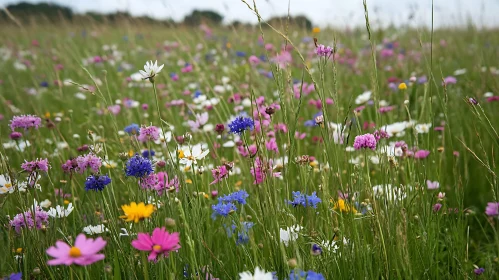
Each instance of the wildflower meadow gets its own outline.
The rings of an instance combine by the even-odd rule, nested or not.
[[[463,28],[459,29],[405,28],[372,28],[369,19],[369,5],[365,6],[366,26],[350,30],[320,29],[310,30],[286,23],[270,24],[261,19],[256,3],[236,1],[259,19],[258,26],[158,26],[142,22],[63,24],[0,25],[0,190],[0,277],[7,279],[446,279],[499,279],[499,154],[499,33],[494,29]]]

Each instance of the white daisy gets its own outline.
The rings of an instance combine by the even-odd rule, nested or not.
[[[90,235],[99,234],[106,232],[110,232],[109,231],[105,226],[106,225],[103,224],[94,226],[90,225],[83,228],[83,230],[86,234]]]
[[[147,79],[151,80],[152,79],[161,71],[164,66],[164,64],[163,64],[159,66],[157,64],[157,59],[153,65],[152,61],[147,61],[144,67],[144,70],[139,70],[139,72],[142,76],[143,79]]]
[[[46,212],[50,215],[49,216],[56,218],[61,218],[66,217],[72,212],[74,208],[73,209],[72,203],[69,203],[69,204],[66,209],[63,206],[57,205],[56,208],[51,208]]]
[[[272,280],[273,278],[273,276],[271,272],[267,272],[263,270],[262,270],[258,267],[255,268],[255,272],[253,275],[251,272],[247,271],[239,273],[240,280]]]
[[[201,144],[198,144],[191,147],[187,147],[182,149],[179,151],[180,163],[187,166],[191,166],[193,164],[197,164],[197,160],[203,159],[209,153],[209,149],[203,149]]]

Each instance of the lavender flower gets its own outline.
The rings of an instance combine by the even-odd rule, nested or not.
[[[24,130],[28,130],[29,128],[33,128],[38,129],[41,125],[41,118],[38,117],[33,115],[23,115],[19,116],[14,116],[10,123],[11,130],[13,131],[17,128],[23,128]]]
[[[159,128],[154,126],[151,126],[147,127],[141,127],[140,129],[140,133],[138,137],[138,140],[142,142],[153,141],[155,141],[159,139]]]
[[[489,202],[487,205],[486,209],[485,211],[486,215],[491,216],[499,216],[499,202]]]
[[[321,44],[319,44],[316,48],[316,50],[315,51],[318,56],[328,57],[332,55],[333,51],[332,47],[328,46],[325,46]]]
[[[76,167],[76,171],[81,174],[83,174],[87,168],[91,169],[93,173],[98,173],[100,168],[102,164],[101,159],[95,155],[90,153],[90,154],[85,155],[77,157],[75,160],[77,166]]]
[[[376,148],[376,144],[377,142],[375,137],[373,134],[367,133],[369,134],[360,135],[355,137],[354,144],[355,145],[353,145],[356,150],[359,150],[363,148],[368,148],[372,150],[375,150]]]
[[[27,212],[17,214],[9,223],[14,228],[17,233],[20,233],[21,229],[24,228],[32,229],[32,228],[36,227],[36,229],[41,229],[48,224],[48,217],[49,217],[48,213],[43,210],[38,206],[36,208],[26,211]],[[33,220],[33,211],[35,216]]]
[[[24,161],[26,162],[21,165],[21,168],[27,172],[31,173],[36,171],[39,170],[44,172],[48,172],[49,165],[47,159],[36,159],[36,160],[28,162],[29,161]]]

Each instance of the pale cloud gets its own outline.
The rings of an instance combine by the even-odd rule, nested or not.
[[[127,11],[134,15],[144,15],[160,19],[170,18],[180,20],[194,9],[211,9],[224,15],[226,23],[235,20],[254,23],[258,20],[241,0],[190,0],[186,1],[170,0],[51,0],[51,2],[69,6],[78,12],[92,11],[103,12]],[[315,23],[321,26],[329,25],[337,27],[351,27],[365,25],[362,0],[255,0],[260,13],[264,19],[277,15],[286,15],[289,3],[292,15],[304,14]],[[434,15],[434,22],[436,27],[449,26],[464,26],[471,20],[476,26],[499,26],[499,1],[495,0],[434,0],[435,4]],[[392,23],[398,26],[408,24],[412,26],[431,25],[431,0],[367,0],[371,22],[386,25]],[[17,2],[12,0],[0,0],[0,5]],[[30,2],[44,2],[37,0],[23,0]],[[247,0],[251,5],[253,0]]]

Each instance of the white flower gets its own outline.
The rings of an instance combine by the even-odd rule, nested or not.
[[[382,197],[386,198],[389,201],[393,201],[400,200],[398,201],[405,199],[407,195],[406,194],[402,189],[403,188],[396,187],[392,187],[392,185],[390,184],[387,184],[383,185],[379,185],[373,186],[373,191],[375,196]]]
[[[247,107],[251,107],[251,100],[248,98],[244,98],[246,99],[243,99],[241,103],[243,105],[241,106]]]
[[[221,85],[216,85],[213,87],[213,91],[217,93],[224,93],[225,91],[225,87]]]
[[[143,79],[149,79],[153,78],[161,71],[164,66],[164,64],[163,64],[160,66],[157,65],[157,59],[154,64],[150,61],[146,62],[145,67],[144,65],[144,70],[139,70],[140,75],[141,74]]]
[[[75,98],[82,100],[86,100],[86,95],[83,93],[79,92],[75,94]]]
[[[255,272],[253,275],[251,272],[247,271],[239,273],[240,280],[272,280],[273,278],[273,276],[271,272],[267,272],[263,270],[262,270],[258,267],[255,268]]]
[[[96,234],[100,234],[104,232],[109,232],[109,230],[104,226],[106,225],[102,224],[94,226],[90,225],[83,228],[83,230],[86,234],[91,235]]]
[[[202,144],[198,144],[193,146],[191,147],[193,148],[187,147],[181,150],[180,159],[180,163],[184,165],[190,166],[193,164],[197,164],[197,160],[203,159],[206,155],[208,155],[209,151],[208,149],[204,150],[202,148]]]
[[[330,240],[324,240],[320,242],[319,243],[318,245],[323,249],[330,252],[335,253],[339,248],[340,247],[336,244],[337,242],[338,241]]]
[[[484,92],[484,97],[486,97],[486,98],[494,96],[494,93],[490,92],[486,92],[485,94]]]
[[[4,175],[0,175],[0,194],[10,193],[14,192],[14,189],[11,182],[10,177]]]
[[[468,70],[464,68],[462,69],[458,69],[454,71],[454,75],[457,76],[465,74],[467,71]]]
[[[370,100],[372,93],[371,91],[367,91],[357,96],[357,97],[355,101],[356,104],[361,104],[365,103]]]
[[[412,126],[412,124],[413,123],[404,121],[402,122],[398,122],[388,125],[383,126],[383,130],[385,130],[390,137],[395,136],[400,137],[405,135],[405,129]]]
[[[71,202],[67,207],[66,209],[62,206],[59,205],[55,208],[51,208],[46,212],[50,215],[49,216],[56,218],[60,218],[67,217],[74,209]]]
[[[50,207],[52,203],[51,202],[50,200],[46,199],[40,203],[40,205],[42,208],[46,208]]]
[[[294,241],[298,238],[298,234],[301,229],[303,229],[304,228],[298,225],[295,225],[291,227],[287,227],[286,229],[280,229],[280,241],[284,243],[285,246],[288,246],[290,241]]]
[[[419,124],[415,125],[414,129],[415,129],[417,133],[421,134],[424,133],[428,133],[432,125],[431,123],[426,123],[428,124]]]

